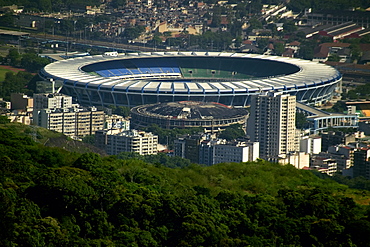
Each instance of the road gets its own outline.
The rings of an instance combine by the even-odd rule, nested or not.
[[[134,51],[148,52],[161,51],[167,51],[169,50],[156,48],[155,47],[136,45],[130,44],[126,44],[111,42],[98,41],[94,40],[74,39],[70,37],[67,40],[67,37],[63,36],[54,35],[46,34],[30,34],[30,38],[35,38],[41,40],[56,40],[61,42],[65,42],[67,41],[72,43],[73,44],[80,44],[94,46],[102,46],[112,48],[127,50]]]

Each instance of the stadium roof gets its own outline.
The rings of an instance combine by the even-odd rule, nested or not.
[[[130,90],[170,92],[176,90],[192,92],[200,91],[205,92],[238,92],[268,90],[275,90],[279,89],[286,90],[322,84],[326,82],[339,77],[340,73],[335,69],[327,65],[306,60],[284,57],[253,54],[214,52],[156,52],[152,53],[142,53],[120,54],[117,56],[104,56],[104,55],[80,57],[55,62],[48,65],[41,72],[44,77],[65,82],[68,81],[73,83],[82,87],[97,87],[108,90]],[[266,78],[258,78],[233,80],[225,78],[214,78],[218,80],[208,80],[199,81],[188,78],[183,80],[155,75],[154,78],[149,78],[148,75],[140,74],[115,77],[104,77],[85,72],[81,68],[87,65],[100,62],[126,59],[141,58],[153,58],[194,57],[207,57],[211,58],[215,57],[230,58],[248,58],[280,62],[297,66],[299,70],[293,74],[273,76]]]

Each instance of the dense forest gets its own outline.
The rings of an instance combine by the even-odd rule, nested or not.
[[[369,192],[365,190],[355,190],[329,179],[322,179],[310,171],[298,170],[289,165],[283,166],[262,161],[243,163],[228,163],[207,167],[191,164],[182,168],[170,168],[156,158],[154,163],[130,155],[116,156],[100,156],[94,153],[69,152],[61,148],[42,146],[48,134],[44,131],[41,136],[38,129],[18,124],[7,123],[6,118],[0,117],[0,211],[0,232],[1,246],[336,246],[370,246]]]

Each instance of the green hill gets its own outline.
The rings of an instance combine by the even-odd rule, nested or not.
[[[282,166],[262,161],[245,163],[229,163],[206,167],[193,164],[184,168],[168,168],[158,163],[153,164],[137,159],[119,159],[114,156],[103,156],[93,153],[70,152],[62,148],[44,146],[42,142],[36,142],[33,128],[11,124],[0,124],[0,232],[1,246],[273,246],[369,246],[369,191],[351,189],[330,179],[322,179],[308,171],[298,170],[291,166]],[[46,132],[41,137],[48,136]]]

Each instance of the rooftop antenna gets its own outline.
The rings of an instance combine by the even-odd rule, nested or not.
[[[52,84],[52,94],[55,94],[55,82],[51,77],[50,80]]]

